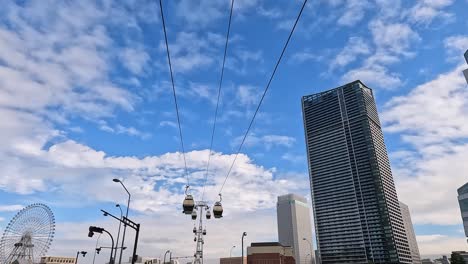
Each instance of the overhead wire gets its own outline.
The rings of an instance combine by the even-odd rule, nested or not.
[[[229,40],[230,31],[232,18],[234,2],[234,0],[231,0],[230,12],[226,37],[223,60],[221,69],[221,73],[219,82],[217,100],[215,111],[214,119],[212,129],[210,145],[209,154],[206,168],[204,181],[203,185],[202,200],[204,199],[205,189],[208,176],[209,168],[212,154],[212,150],[217,119],[219,104],[224,74],[225,64],[226,59]]]
[[[236,153],[229,169],[226,175],[223,183],[219,191],[219,195],[221,194],[226,182],[230,175],[236,161],[251,128],[264,99],[266,94],[268,91],[275,74],[280,63],[286,50],[292,36],[305,7],[308,0],[304,0],[303,4],[292,28],[290,32],[286,42],[278,59],[276,63],[272,73],[262,95],[260,100],[254,113],[247,129],[240,144]]]
[[[178,104],[175,87],[172,67],[168,42],[165,22],[163,8],[162,4],[162,0],[159,0],[161,18],[163,27],[165,42],[167,56],[169,68],[172,87],[173,95],[176,111],[177,120],[179,133],[180,141],[183,157],[185,173],[186,179],[187,181],[186,192],[190,185],[186,159],[184,143],[183,138],[181,125],[179,111]]]

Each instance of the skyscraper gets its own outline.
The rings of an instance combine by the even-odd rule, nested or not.
[[[399,203],[403,221],[407,237],[410,250],[413,264],[422,264],[416,238],[411,218],[409,207],[405,204],[400,201]]]
[[[380,123],[372,90],[358,80],[337,88],[303,97],[302,102],[312,198],[314,213],[317,243],[322,263],[411,263],[411,256],[388,158]]]
[[[458,197],[460,209],[464,227],[464,229],[466,237],[468,237],[468,182],[461,187],[457,190],[458,192]]]
[[[468,85],[468,69],[465,69],[463,72],[464,75],[467,83]],[[464,54],[465,59],[468,65],[468,50],[466,50],[466,52]]]
[[[277,217],[279,242],[284,246],[292,247],[295,255],[296,264],[315,263],[315,256],[312,244],[312,231],[309,207],[305,198],[295,194],[286,194],[288,195],[279,196],[277,204]]]

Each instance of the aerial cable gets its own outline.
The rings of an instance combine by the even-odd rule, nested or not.
[[[231,4],[229,18],[228,26],[227,31],[225,45],[224,49],[224,53],[222,65],[220,78],[219,83],[217,99],[213,124],[212,129],[211,139],[208,159],[205,173],[205,177],[203,185],[202,200],[203,200],[205,192],[205,188],[207,180],[210,163],[212,152],[213,143],[216,125],[219,105],[220,98],[222,85],[223,81],[225,64],[227,53],[230,32],[232,17],[233,10],[234,0],[231,0]]]
[[[177,120],[180,140],[183,157],[185,173],[186,178],[187,182],[186,189],[186,194],[190,185],[188,172],[186,159],[185,154],[184,142],[183,139],[180,119],[177,99],[175,87],[171,61],[169,48],[166,29],[162,3],[162,0],[159,0],[161,18],[162,22],[165,40],[166,50],[169,68],[172,86],[173,95],[176,111]]]
[[[273,79],[279,65],[285,52],[299,20],[302,14],[308,0],[304,0],[303,4],[293,26],[290,32],[286,42],[278,59],[271,75],[263,93],[262,96],[254,113],[247,129],[239,146],[231,165],[226,175],[223,183],[219,191],[219,195],[221,194],[223,189],[236,161],[251,128],[263,101]]]

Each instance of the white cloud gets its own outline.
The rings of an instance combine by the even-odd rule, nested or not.
[[[22,205],[0,205],[0,212],[13,212],[18,211],[24,208],[24,206]]]
[[[412,22],[424,24],[428,24],[432,22],[435,18],[440,17],[446,19],[451,19],[453,16],[453,14],[444,11],[443,9],[453,4],[455,2],[452,0],[423,0],[419,1],[409,10],[408,14],[409,18]]]
[[[136,74],[140,74],[142,73],[150,58],[150,56],[143,49],[125,48],[119,53],[119,57],[125,67],[133,73]]]
[[[412,42],[420,40],[419,34],[412,30],[408,24],[402,23],[387,23],[381,20],[375,20],[368,24],[373,36],[373,40],[378,49],[382,50],[386,50],[397,54],[404,55],[409,55],[408,50]]]
[[[417,235],[418,246],[422,256],[435,257],[439,258],[443,255],[450,256],[451,252],[458,250],[463,250],[466,246],[466,239],[462,237],[451,237],[446,235],[437,234],[433,235]]]
[[[176,128],[177,127],[177,123],[176,123],[172,121],[162,121],[158,124],[162,127],[169,126],[167,127],[172,127]]]
[[[282,159],[295,163],[307,163],[306,158],[304,155],[295,155],[290,153],[286,153],[281,156]]]
[[[48,107],[61,108],[63,117],[71,113],[89,117],[98,116],[107,116],[117,107],[131,111],[135,102],[135,98],[132,94],[110,82],[108,78],[110,67],[107,60],[112,44],[105,27],[100,23],[105,17],[93,4],[81,6],[81,3],[58,3],[55,9],[44,16],[46,10],[33,2],[20,6],[10,3],[2,17],[10,27],[0,25],[0,40],[3,44],[0,48],[0,59],[3,63],[0,69],[0,106],[42,113],[49,115]],[[78,13],[69,14],[70,10],[82,10]]]
[[[267,149],[271,149],[272,147],[277,146],[289,147],[293,146],[296,141],[296,139],[292,137],[280,135],[269,135],[257,136],[254,134],[249,134],[244,142],[244,146],[251,147],[255,146],[262,145]],[[235,138],[231,144],[233,147],[237,147],[240,143],[242,140],[243,136],[242,136]]]
[[[354,25],[363,19],[367,8],[369,7],[370,3],[364,0],[347,0],[346,2],[345,11],[343,15],[339,18],[337,22],[339,25],[346,26],[352,26]]]
[[[251,106],[257,104],[260,97],[259,96],[260,91],[258,87],[254,86],[246,85],[239,85],[237,89],[236,96],[239,103],[240,104],[244,106]]]
[[[393,73],[389,72],[385,67],[376,64],[374,65],[368,65],[355,69],[349,71],[343,75],[342,80],[344,82],[350,82],[356,80],[360,80],[371,87],[377,86],[377,87],[390,90],[398,87],[403,83],[398,74]]]
[[[402,140],[409,144],[415,150],[406,152],[404,160],[397,160],[394,167],[397,189],[401,200],[408,204],[413,213],[412,217],[415,224],[438,224],[453,225],[462,223],[457,198],[456,190],[468,180],[468,165],[466,161],[468,156],[468,92],[461,73],[462,67],[457,67],[451,71],[440,75],[435,79],[417,86],[406,95],[393,98],[387,103],[381,116],[385,131],[401,133]],[[424,191],[415,193],[416,188]]]
[[[333,69],[339,67],[343,67],[356,60],[357,57],[361,55],[366,55],[370,53],[370,48],[368,44],[362,38],[358,37],[351,37],[346,45],[330,63],[330,68]]]
[[[444,40],[444,45],[447,50],[449,55],[454,57],[456,62],[457,61],[461,60],[462,57],[463,59],[463,54],[468,48],[468,36],[464,35],[458,35],[456,36],[451,36]]]

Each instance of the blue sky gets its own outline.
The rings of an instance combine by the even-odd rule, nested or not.
[[[96,223],[111,228],[115,226],[99,214],[99,208],[113,209],[114,202],[125,203],[125,192],[111,180],[116,177],[123,179],[133,194],[131,214],[145,225],[141,255],[156,256],[171,247],[182,255],[191,254],[194,248],[191,235],[192,223],[179,212],[185,183],[177,127],[158,6],[152,1],[129,1],[6,1],[0,12],[0,166],[0,227],[4,227],[17,209],[32,202],[42,201],[52,207],[57,219],[57,238],[51,249],[52,254],[71,255],[79,247],[92,249],[94,242],[86,237],[86,227]],[[223,192],[226,218],[208,224],[213,233],[207,236],[206,251],[210,258],[222,257],[238,241],[237,236],[248,229],[249,241],[276,240],[275,204],[277,195],[293,192],[309,196],[309,191],[300,100],[301,96],[329,89],[357,79],[374,89],[399,197],[410,208],[422,255],[439,255],[466,248],[456,197],[456,189],[468,180],[468,91],[461,72],[466,66],[462,54],[468,47],[466,12],[468,5],[466,0],[373,1],[335,0],[309,2],[231,176]],[[236,0],[217,127],[214,142],[214,154],[206,188],[207,199],[214,201],[232,159],[301,5],[301,1]],[[230,1],[165,1],[165,13],[190,178],[194,195],[200,195],[207,158]]]

